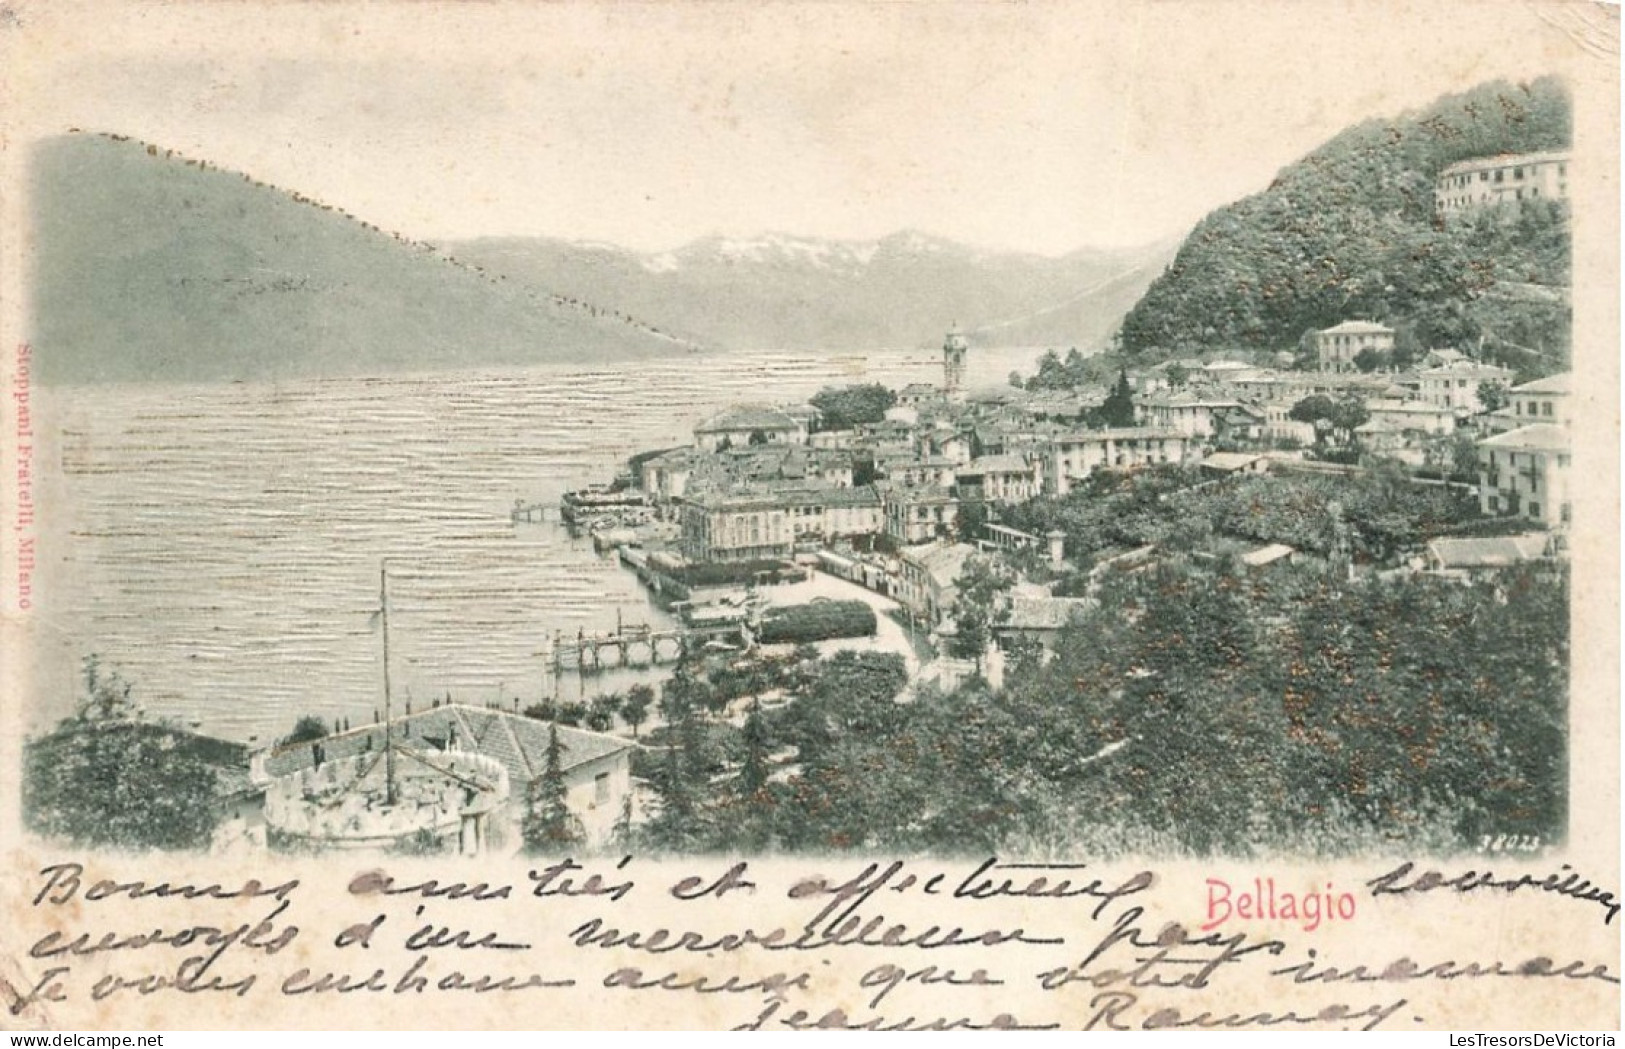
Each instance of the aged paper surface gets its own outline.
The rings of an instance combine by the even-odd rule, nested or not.
[[[1380,3],[1342,7],[1178,1],[1156,5],[0,4],[4,630],[0,685],[0,1026],[23,1029],[928,1027],[1609,1030],[1619,1028],[1617,9],[1585,4]],[[950,711],[952,732],[913,712],[875,758],[872,711],[762,755],[750,738],[774,710],[805,710],[816,683],[758,688],[757,705],[667,726],[619,707],[593,730],[592,701],[670,676],[677,640],[704,652],[713,690],[728,670],[700,620],[656,611],[639,578],[677,578],[563,529],[560,496],[608,481],[630,456],[692,443],[711,456],[817,435],[777,408],[727,430],[727,404],[803,402],[823,386],[880,381],[912,398],[902,430],[933,410],[971,434],[977,387],[1041,369],[1044,347],[1099,349],[1204,214],[1251,195],[1347,127],[1388,123],[1499,80],[1497,127],[1525,135],[1553,81],[1572,105],[1572,142],[1533,139],[1514,179],[1562,178],[1566,228],[1520,194],[1486,242],[1519,253],[1473,290],[1456,354],[1546,377],[1569,365],[1568,513],[1558,518],[1528,459],[1497,467],[1475,403],[1467,454],[1510,478],[1544,553],[1530,587],[1568,579],[1571,623],[1511,618],[1535,591],[1508,582],[1462,613],[1457,589],[1384,619],[1327,620],[1326,653],[1357,632],[1477,638],[1471,659],[1418,671],[1432,697],[1460,672],[1485,700],[1449,719],[1397,723],[1393,765],[1363,768],[1356,734],[1282,736],[1333,756],[1277,804],[1320,804],[1316,775],[1398,799],[1450,759],[1460,808],[1428,803],[1360,827],[1235,796],[1258,776],[1242,766],[1256,718],[1302,718],[1293,684],[1231,696],[1212,720],[1089,738],[1091,709],[1025,727],[979,716],[1026,697],[1018,636],[1000,691]],[[936,607],[929,563],[902,561],[870,649],[901,637],[913,705],[946,704],[983,663],[947,657],[975,610]],[[1210,564],[1274,547],[1192,558],[1194,620],[1168,635],[1165,663],[1116,667],[1117,690],[1182,711],[1231,676],[1193,677],[1224,580],[1269,578]],[[1554,678],[1567,682],[1567,731],[1544,762],[1560,812],[1542,822],[1505,768],[1522,743],[1510,722]],[[1339,273],[1351,320],[1445,325],[1414,270],[1385,256]],[[1406,185],[1441,216],[1416,242],[1455,281],[1482,256],[1445,254],[1453,223],[1494,194],[1491,167]],[[1354,550],[1338,530],[1289,571],[1343,573],[1351,593],[1433,571],[1432,553]],[[1297,343],[1244,344],[1230,303],[1257,293],[1236,279],[1180,354],[1184,371]],[[723,563],[699,493],[616,524],[659,530],[696,563]],[[913,471],[948,468],[957,506],[970,462],[945,450],[899,462],[876,504],[912,546]],[[829,272],[890,254],[924,276],[867,314]],[[1296,227],[1388,245],[1401,235],[1335,193],[1304,205]],[[1124,605],[1033,665],[1065,667],[1139,622]],[[691,273],[699,242],[728,276],[626,300],[632,274]],[[884,831],[838,817],[935,768]],[[1421,693],[1365,690],[1357,666],[1324,694],[1349,708],[1416,703]],[[741,748],[676,793],[691,731]],[[580,242],[526,286],[511,237]],[[1258,461],[1207,434],[1167,438],[1214,471]],[[1096,796],[1080,771],[1122,760],[1157,785]],[[1044,425],[1043,492],[1069,483],[1064,427]],[[1569,654],[1568,672],[1523,661],[1521,621]],[[1101,248],[1092,278],[1045,278],[1037,261]],[[891,322],[950,285],[960,300],[922,331]],[[1550,230],[1572,231],[1567,286],[1540,271]],[[825,581],[855,564],[850,545],[803,557]],[[970,282],[952,286],[954,241],[985,246]],[[1357,443],[1331,416],[1306,442],[1334,454]],[[772,625],[750,580],[746,640]],[[1137,422],[1177,404],[1137,385]],[[996,253],[1030,253],[1017,276],[995,276]],[[983,298],[994,282],[1064,290]],[[1089,298],[1139,274],[1125,301]],[[1015,598],[986,624],[1014,631]],[[1210,246],[1246,230],[1204,224]],[[684,829],[685,804],[714,818]],[[309,738],[280,743],[309,714]]]

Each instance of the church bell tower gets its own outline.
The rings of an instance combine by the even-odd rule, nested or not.
[[[964,400],[964,383],[965,361],[968,344],[964,335],[956,323],[948,332],[943,348],[943,363],[944,369],[943,392],[948,401],[957,402]]]

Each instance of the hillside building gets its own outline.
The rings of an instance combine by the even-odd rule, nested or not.
[[[702,422],[694,428],[695,444],[704,450],[714,452],[724,448],[774,443],[807,443],[809,420],[804,417],[799,418],[779,409],[761,405],[736,405]]]
[[[920,455],[913,453],[876,454],[873,461],[875,469],[880,476],[896,484],[910,486],[950,486],[954,480],[956,465],[953,460],[943,456]]]
[[[1568,168],[1571,156],[1566,150],[1525,154],[1512,154],[1470,159],[1448,166],[1437,177],[1435,189],[1436,208],[1440,216],[1446,220],[1505,205],[1518,206],[1525,201],[1540,200],[1566,200],[1568,196]]]
[[[948,488],[937,486],[911,487],[889,486],[883,494],[885,535],[898,545],[917,544],[947,537],[956,530],[958,522],[959,500]]]
[[[669,450],[643,460],[639,467],[639,486],[653,500],[664,503],[681,498],[685,493],[688,481],[697,464],[706,455],[697,448],[687,446]]]
[[[957,583],[969,558],[977,553],[976,548],[968,544],[939,542],[904,549],[899,555],[900,571],[895,597],[915,615],[934,625],[950,614],[957,596]]]
[[[1572,427],[1572,373],[1561,373],[1516,386],[1509,391],[1509,406],[1515,425],[1524,426],[1537,422],[1568,428]]]
[[[1425,564],[1428,572],[1464,578],[1492,575],[1510,566],[1536,561],[1550,555],[1551,537],[1544,533],[1531,533],[1522,535],[1476,538],[1440,538],[1430,541],[1426,548]]]
[[[1479,441],[1478,448],[1480,479],[1480,509],[1484,515],[1523,517],[1555,529],[1566,527],[1571,520],[1570,486],[1572,433],[1560,425],[1537,423]]]
[[[741,490],[717,490],[690,494],[681,507],[681,536],[683,555],[695,563],[791,557],[798,542],[864,541],[881,533],[884,526],[882,501],[873,487],[809,483],[802,485],[755,486]]]
[[[1364,320],[1349,320],[1315,334],[1318,369],[1324,372],[1353,372],[1358,370],[1354,359],[1366,350],[1376,353],[1391,353],[1394,348],[1395,331],[1383,325]]]
[[[1269,469],[1270,461],[1267,457],[1257,454],[1234,452],[1214,452],[1203,459],[1197,464],[1205,477],[1226,478],[1267,473]]]
[[[1293,398],[1267,400],[1255,406],[1264,414],[1263,438],[1273,441],[1291,441],[1303,445],[1312,444],[1317,436],[1313,423],[1291,418],[1290,413],[1296,402]]]
[[[896,405],[902,407],[916,408],[936,406],[942,403],[944,398],[944,389],[925,383],[910,383],[897,392]]]
[[[1478,396],[1479,387],[1486,382],[1508,383],[1515,374],[1509,369],[1465,359],[1426,368],[1417,373],[1419,395],[1424,402],[1460,416],[1475,415],[1485,410]]]
[[[1365,402],[1371,422],[1400,434],[1421,434],[1437,436],[1453,433],[1457,426],[1456,412],[1451,408],[1423,400],[1394,398],[1374,398]]]
[[[1194,442],[1190,436],[1177,430],[1151,427],[1137,427],[1078,432],[1053,436],[1046,449],[1043,462],[1045,494],[1065,495],[1077,484],[1099,469],[1134,469],[1157,464],[1184,462],[1191,452]]]
[[[1065,631],[1079,623],[1098,604],[1091,598],[1014,594],[1004,617],[992,627],[995,643],[1002,652],[1015,652],[1024,644],[1036,644],[1047,658],[1055,652]]]
[[[747,493],[706,492],[688,497],[681,507],[681,543],[684,556],[694,562],[729,561],[788,557],[793,553],[794,533],[785,501],[772,493]]]
[[[956,475],[958,487],[967,497],[1005,505],[1024,503],[1042,494],[1042,474],[1040,461],[1021,455],[996,455],[978,458],[958,468]]]
[[[1141,406],[1140,413],[1146,426],[1175,430],[1187,436],[1202,438],[1214,436],[1218,430],[1217,417],[1224,413],[1241,408],[1240,402],[1233,397],[1181,392],[1174,395],[1147,399]],[[1262,426],[1263,419],[1259,417],[1258,422]]]

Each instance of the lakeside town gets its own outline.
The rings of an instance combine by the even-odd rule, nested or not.
[[[1177,359],[1119,374],[1119,385],[965,391],[962,378],[968,340],[956,330],[945,340],[941,384],[830,388],[810,403],[736,406],[695,425],[692,445],[640,453],[617,483],[569,494],[563,516],[636,569],[657,591],[679,593],[689,621],[712,621],[734,595],[689,602],[685,580],[704,577],[712,588],[797,578],[797,564],[893,597],[937,639],[952,635],[957,579],[972,556],[1040,553],[1054,575],[1068,569],[1066,533],[1058,528],[1037,535],[1014,526],[1034,500],[1063,498],[1096,477],[1158,469],[1194,489],[1265,473],[1339,479],[1395,469],[1417,486],[1451,490],[1475,504],[1479,519],[1469,531],[1505,534],[1424,537],[1382,559],[1348,563],[1350,573],[1401,570],[1464,574],[1563,554],[1569,519],[1570,380],[1566,372],[1514,385],[1515,372],[1452,349],[1430,349],[1412,371],[1360,371],[1354,357],[1392,358],[1394,331],[1357,319],[1314,334],[1313,369],[1270,366],[1222,357]],[[1256,569],[1309,553],[1277,542],[1238,552],[1243,564]],[[1155,552],[1151,547],[1089,554],[1092,566],[1147,564]],[[1022,613],[1063,624],[1067,616],[1051,612],[1040,589],[1022,604]],[[1020,616],[1000,624],[1006,636],[1030,628]]]
[[[936,382],[830,386],[805,401],[762,398],[695,421],[690,443],[638,451],[619,475],[546,506],[514,500],[513,527],[557,518],[639,579],[675,625],[617,623],[615,631],[553,631],[544,651],[553,678],[648,667],[652,681],[570,703],[545,694],[506,704],[392,696],[388,567],[378,570],[384,703],[369,725],[302,717],[272,746],[251,747],[143,720],[118,670],[86,660],[86,710],[32,747],[27,803],[36,831],[73,840],[301,851],[374,847],[416,853],[897,849],[938,852],[1213,852],[1262,848],[1345,853],[1397,840],[1422,848],[1545,847],[1561,839],[1566,809],[1567,572],[1574,388],[1560,353],[1487,341],[1420,345],[1414,328],[1355,313],[1271,349],[1216,344],[1160,353],[1113,345],[1095,354],[1051,352],[1000,387],[969,388],[965,373],[977,333],[948,330]],[[1440,224],[1566,198],[1566,153],[1472,159],[1445,169],[1435,189]],[[86,806],[74,753],[95,725],[129,727],[113,780],[139,792],[151,766],[165,765],[163,812]],[[1500,293],[1566,306],[1567,287],[1508,284]]]

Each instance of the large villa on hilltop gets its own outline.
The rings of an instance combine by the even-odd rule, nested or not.
[[[1518,205],[1528,200],[1567,200],[1570,155],[1567,150],[1523,154],[1508,154],[1464,160],[1445,168],[1436,179],[1435,200],[1438,214],[1447,220],[1500,205]]]

